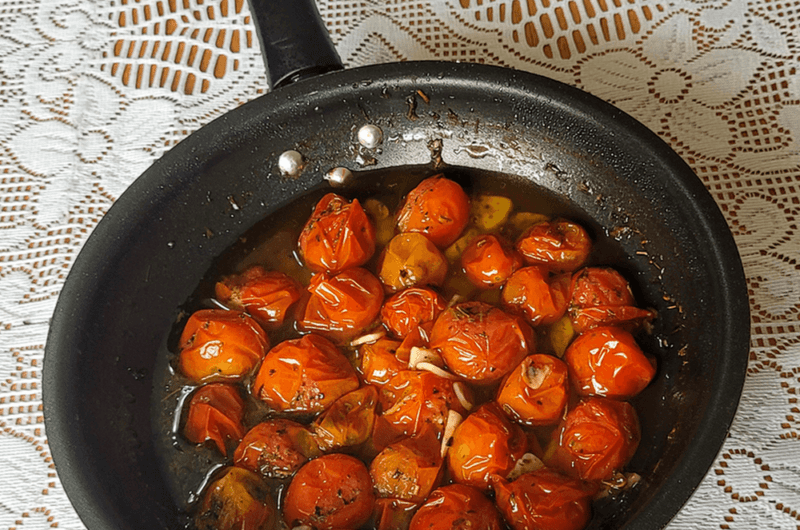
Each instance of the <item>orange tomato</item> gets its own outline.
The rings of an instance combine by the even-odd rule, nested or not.
[[[448,267],[447,260],[441,252],[426,236],[416,233],[402,233],[392,238],[381,254],[378,261],[378,275],[387,292],[394,292],[411,287],[429,285],[438,286],[442,284],[447,274]]]
[[[498,236],[489,234],[478,237],[471,241],[461,255],[461,264],[467,278],[475,285],[482,288],[493,288],[501,285],[523,264],[521,255],[508,243]]]
[[[376,388],[370,385],[366,385],[358,389],[348,393],[338,399],[320,416],[316,419],[312,425],[316,440],[321,450],[326,451],[348,447],[356,446],[365,442],[373,431],[378,400],[378,394]]]
[[[572,292],[569,308],[570,319],[575,330],[579,333],[598,326],[621,326],[631,330],[646,322],[652,321],[656,315],[655,311],[638,308],[628,282],[618,271],[607,267],[587,267],[577,272],[572,279]]]
[[[397,350],[401,343],[398,341],[383,338],[373,343],[363,345],[359,351],[361,361],[359,367],[359,371],[362,375],[364,380],[371,385],[382,387],[395,375],[399,372],[407,368],[408,363],[402,361],[396,357]]]
[[[557,423],[561,417],[569,398],[569,382],[567,365],[558,358],[543,354],[535,354],[527,357],[509,374],[503,382],[497,396],[497,402],[510,417],[524,424],[536,426]]]
[[[212,440],[222,455],[227,455],[226,443],[232,441],[237,444],[244,434],[243,420],[245,407],[244,401],[235,386],[226,384],[214,383],[203,386],[195,392],[190,401],[186,422],[184,426],[184,436],[191,442],[197,444]]]
[[[229,467],[208,487],[195,517],[195,525],[198,530],[259,530],[275,527],[277,520],[277,509],[269,487],[258,475],[246,469],[235,467]]]
[[[312,270],[333,273],[362,265],[368,261],[375,251],[375,228],[356,198],[350,203],[344,198],[333,193],[328,193],[318,202],[313,213],[302,230],[299,240],[300,253],[306,264]]]
[[[399,232],[413,232],[425,234],[437,247],[442,248],[446,247],[455,241],[468,223],[470,210],[469,198],[459,184],[440,175],[436,175],[420,182],[406,197],[397,214],[397,225]]]
[[[356,529],[367,522],[372,515],[375,499],[371,477],[365,465],[359,460],[349,455],[334,453],[310,461],[297,472],[286,492],[283,508],[285,521],[289,528],[304,524],[319,530]]]
[[[321,412],[343,395],[359,387],[358,377],[347,359],[336,346],[322,336],[310,334],[298,339],[285,340],[270,350],[264,359],[252,386],[252,394],[277,411],[316,413]]]
[[[424,348],[428,348],[430,344],[430,340],[431,332],[435,321],[430,321],[423,323],[411,331],[402,341],[396,352],[397,359],[406,364],[409,362],[411,349],[414,347]]]
[[[498,381],[513,369],[528,353],[533,346],[533,332],[529,325],[519,317],[507,314],[503,310],[482,302],[474,301],[455,305],[442,313],[433,326],[431,336],[430,347],[439,349],[446,364],[452,372],[475,383],[486,384]]]
[[[257,473],[267,478],[285,478],[289,477],[311,458],[320,454],[317,444],[308,428],[291,420],[283,419],[274,419],[258,424],[248,431],[234,452],[234,463],[237,467],[241,467]]]
[[[564,274],[551,277],[539,267],[531,266],[518,269],[507,281],[502,292],[502,302],[507,309],[523,314],[532,325],[549,325],[560,319],[566,312],[570,294],[570,277]]]
[[[375,507],[372,526],[377,530],[408,530],[410,522],[419,505],[415,503],[398,499],[384,498],[377,498],[375,502]]]
[[[452,484],[434,490],[428,499],[420,508],[411,520],[409,530],[459,530],[464,529],[501,530],[503,526],[498,512],[493,503],[478,490],[462,484]]]
[[[438,440],[433,432],[429,430],[419,437],[407,438],[391,444],[381,451],[370,463],[370,473],[378,497],[397,499],[418,503],[423,503],[442,478],[443,462],[440,453]]]
[[[395,337],[404,338],[417,328],[421,324],[434,321],[446,307],[446,302],[437,292],[425,287],[412,287],[399,292],[390,297],[384,304],[381,310],[381,319],[384,325]]]
[[[180,338],[179,369],[187,377],[196,382],[223,381],[238,381],[251,374],[261,360],[269,348],[269,339],[264,331],[253,318],[240,311],[229,311],[218,309],[205,309],[193,313],[186,324]]]
[[[517,242],[516,248],[523,256],[526,263],[543,267],[550,271],[557,272],[571,272],[582,266],[588,257],[592,247],[591,239],[585,229],[578,224],[565,219],[555,219],[534,224],[524,232]]]
[[[302,297],[303,289],[298,282],[282,272],[276,271],[268,271],[257,265],[249,268],[240,274],[228,276],[215,284],[215,293],[220,302],[232,308],[245,311],[257,320],[259,324],[268,329],[276,328],[282,325],[289,309]]]

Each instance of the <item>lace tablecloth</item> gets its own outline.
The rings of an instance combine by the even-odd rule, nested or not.
[[[416,58],[486,62],[539,73],[575,85],[624,109],[660,135],[691,165],[717,201],[733,231],[744,262],[752,310],[750,367],[740,406],[728,440],[699,489],[669,529],[800,529],[800,274],[800,236],[800,0],[319,0],[319,7],[347,67]],[[124,189],[157,158],[196,128],[266,90],[264,71],[247,6],[240,0],[0,0],[0,528],[83,528],[62,489],[48,449],[41,404],[41,374],[48,323],[64,278],[88,234]]]

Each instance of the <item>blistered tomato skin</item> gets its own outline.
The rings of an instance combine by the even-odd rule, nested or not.
[[[503,306],[511,311],[521,313],[532,326],[552,324],[561,318],[566,312],[570,296],[570,275],[562,274],[551,277],[540,267],[531,266],[519,269],[510,277],[503,288],[502,297]]]
[[[192,443],[199,444],[209,441],[213,442],[222,455],[227,455],[227,444],[230,440],[235,443],[242,439],[244,432],[243,420],[245,407],[244,402],[236,387],[227,384],[213,383],[203,386],[194,393],[188,405],[189,409],[184,427],[184,436]]]
[[[411,520],[409,530],[465,530],[469,529],[492,530],[501,530],[503,527],[500,516],[493,503],[475,488],[459,484],[452,484],[434,490],[428,499],[420,508]]]
[[[656,315],[655,311],[636,307],[636,303],[628,282],[618,271],[608,267],[587,267],[575,273],[572,278],[571,297],[568,312],[574,329],[580,333],[597,326],[619,326],[629,330],[633,330],[654,319]]]
[[[359,445],[367,441],[373,430],[376,414],[376,408],[378,401],[378,393],[376,388],[370,385],[366,385],[358,389],[348,393],[336,400],[312,425],[318,446],[323,451],[330,451]]]
[[[370,465],[370,472],[378,496],[382,498],[393,498],[418,503],[424,502],[433,489],[438,485],[442,478],[443,464],[439,449],[439,442],[430,430],[423,437],[406,438],[385,448],[375,457]]]
[[[534,426],[550,425],[559,422],[569,398],[569,381],[567,365],[558,358],[543,354],[535,354],[527,357],[504,379],[497,396],[497,402],[510,417],[521,423]]]
[[[516,246],[527,264],[539,266],[553,272],[571,272],[576,270],[584,264],[588,257],[592,247],[591,239],[585,229],[577,223],[564,219],[556,219],[551,221],[540,222],[528,228],[518,240]]]
[[[468,279],[475,285],[482,288],[493,288],[501,285],[523,264],[521,255],[508,243],[498,236],[489,234],[477,237],[469,244],[462,254],[461,259],[461,264]]]
[[[215,293],[218,300],[226,306],[247,312],[251,316],[265,329],[273,329],[282,325],[291,307],[300,300],[304,291],[303,287],[295,280],[280,271],[267,271],[263,267],[256,265],[237,275],[227,276],[215,285]]]
[[[500,380],[523,360],[533,346],[533,332],[529,325],[520,317],[509,314],[498,308],[482,302],[473,301],[455,305],[442,313],[434,324],[431,335],[430,346],[439,350],[447,366],[455,374],[477,384],[489,384]]]
[[[599,327],[591,329],[577,337],[567,349],[564,357],[569,367],[570,379],[578,394],[582,396],[594,395],[622,399],[629,399],[640,393],[648,385],[655,375],[655,367],[645,355],[631,334],[621,328],[609,327]]]
[[[359,387],[358,376],[347,359],[334,344],[320,335],[310,334],[298,339],[288,340],[280,343],[270,350],[264,359],[252,386],[252,394],[277,411],[286,412],[319,413],[323,411],[341,396]]]
[[[448,269],[447,260],[440,250],[424,235],[417,233],[402,233],[393,237],[381,253],[378,262],[378,275],[386,291],[392,293],[412,287],[439,286],[444,282]]]
[[[277,509],[269,487],[259,476],[251,471],[237,467],[230,467],[208,487],[195,518],[195,525],[198,530],[261,530],[275,528],[277,520]]]
[[[397,227],[399,232],[413,232],[425,234],[437,247],[442,248],[446,247],[455,241],[468,223],[469,219],[470,206],[468,197],[459,184],[440,175],[425,179],[421,182],[408,194],[397,215]]]
[[[288,488],[284,502],[284,520],[290,529],[300,525],[308,525],[318,530],[330,530],[357,529],[367,522],[372,515],[375,499],[371,477],[365,465],[354,457],[338,453],[333,453],[310,461],[298,471]]]
[[[338,195],[329,193],[318,202],[312,215],[303,229],[299,239],[300,252],[307,266],[314,271],[334,273],[353,267],[361,266],[369,260],[374,253],[376,236],[374,227],[357,199],[350,202]]]
[[[311,432],[304,426],[288,419],[273,419],[258,424],[247,432],[234,453],[234,464],[238,467],[244,468],[257,473],[266,478],[285,478],[289,477],[311,458],[320,455],[319,450]]]
[[[217,309],[198,310],[190,316],[180,338],[179,369],[187,377],[197,383],[221,381],[232,382],[239,381],[253,372],[269,348],[269,339],[264,331],[253,318],[240,311],[229,311]]]
[[[422,324],[434,321],[446,307],[446,301],[435,291],[426,287],[419,288],[413,287],[399,292],[393,295],[385,302],[381,311],[381,319],[384,325],[395,337],[403,339]]]

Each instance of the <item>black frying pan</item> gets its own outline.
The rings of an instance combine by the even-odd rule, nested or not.
[[[644,436],[632,466],[645,481],[615,502],[598,506],[590,528],[663,528],[689,497],[715,458],[735,412],[744,379],[749,343],[748,297],[740,260],[729,230],[714,201],[687,165],[650,131],[624,113],[583,92],[532,74],[483,65],[433,62],[390,64],[340,71],[340,63],[310,1],[291,0],[286,7],[267,0],[253,0],[272,85],[279,88],[227,114],[188,137],[142,175],[111,208],[86,243],[66,281],[53,317],[45,354],[44,399],[47,434],[61,480],[79,515],[91,530],[174,528],[183,524],[182,503],[164,469],[153,398],[163,377],[155,368],[158,356],[165,355],[171,330],[203,278],[248,229],[298,198],[330,186],[323,176],[335,166],[354,171],[356,187],[375,187],[383,171],[402,167],[412,176],[443,169],[476,186],[493,174],[566,207],[617,250],[615,262],[637,286],[639,301],[659,310],[655,332],[644,346],[659,358],[658,377],[639,399]],[[295,176],[282,175],[278,168],[280,154],[291,149],[303,154],[304,168]],[[358,144],[357,131],[364,124],[376,124],[383,132],[384,142],[371,150]]]

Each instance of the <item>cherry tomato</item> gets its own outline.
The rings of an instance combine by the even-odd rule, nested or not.
[[[527,438],[519,426],[510,422],[496,403],[490,402],[481,406],[473,412],[456,428],[451,445],[447,454],[449,468],[454,481],[483,490],[489,490],[491,475],[498,475],[505,478],[514,467],[516,463],[527,451]]]
[[[289,528],[304,524],[319,530],[356,529],[367,522],[372,515],[375,498],[371,478],[365,465],[359,460],[349,455],[334,453],[310,461],[299,470],[288,487],[283,507],[285,521]]]
[[[384,304],[381,310],[381,318],[384,325],[395,337],[404,338],[417,328],[421,324],[434,321],[446,307],[446,302],[437,292],[425,287],[420,288],[412,287],[399,292],[390,297]]]
[[[506,377],[497,395],[497,402],[509,416],[524,424],[537,426],[557,423],[561,417],[569,397],[569,382],[567,365],[558,358],[543,354],[535,354],[527,357]]]
[[[476,238],[471,241],[462,254],[461,259],[461,264],[468,279],[475,285],[482,288],[493,288],[501,285],[523,264],[521,255],[507,242],[498,236],[488,234]]]
[[[394,292],[411,287],[428,285],[439,286],[444,282],[448,268],[447,260],[441,252],[426,236],[416,233],[403,233],[392,238],[379,257],[378,266],[378,275],[385,288],[388,292]]]
[[[375,228],[357,199],[350,202],[338,195],[329,192],[318,202],[313,213],[303,229],[299,239],[300,252],[307,266],[314,271],[325,271],[333,273],[362,265],[368,261],[375,251]]]
[[[371,344],[365,344],[359,349],[361,361],[359,369],[365,382],[378,387],[382,387],[395,375],[399,372],[407,368],[408,363],[402,361],[396,357],[396,352],[401,344],[399,341],[383,338]]]
[[[408,530],[411,520],[419,505],[415,503],[398,499],[384,498],[377,498],[375,502],[375,507],[372,527],[376,530]]]
[[[493,484],[497,507],[511,527],[515,530],[582,530],[591,519],[591,500],[597,489],[595,485],[568,478],[549,469],[541,469],[536,471],[522,475],[510,483],[500,479]]]
[[[402,341],[396,352],[396,358],[407,365],[410,359],[410,352],[413,347],[428,348],[430,344],[430,340],[431,332],[435,321],[431,321],[423,323],[411,331]]]
[[[502,299],[504,306],[510,310],[523,314],[532,325],[549,325],[560,319],[566,312],[569,300],[570,278],[567,274],[558,275],[551,277],[539,267],[531,266],[519,269],[510,277],[503,288]]]
[[[383,300],[383,289],[379,280],[364,268],[351,268],[331,276],[321,272],[312,278],[308,289],[311,294],[304,309],[302,318],[296,323],[301,331],[316,332],[335,342],[341,343],[352,339],[373,323],[379,314]]]
[[[239,274],[226,277],[215,284],[215,293],[220,302],[235,309],[245,311],[251,315],[263,327],[269,329],[277,328],[282,325],[289,309],[302,297],[303,289],[300,283],[280,271],[267,271],[263,267],[256,265]]]
[[[277,510],[269,486],[256,474],[240,467],[229,467],[209,487],[199,507],[195,520],[195,525],[198,530],[261,530],[275,527],[277,519]]]
[[[259,473],[265,478],[285,478],[289,477],[311,458],[318,456],[320,452],[312,433],[304,426],[288,419],[274,419],[258,424],[248,431],[234,452],[234,465]]]
[[[479,384],[492,383],[499,380],[512,370],[526,356],[533,345],[533,332],[529,325],[519,317],[507,314],[503,310],[482,302],[474,301],[455,305],[442,313],[432,328],[430,347],[439,349],[446,364],[452,372],[466,379]]]
[[[591,250],[592,242],[586,230],[578,224],[564,219],[555,219],[534,224],[526,230],[517,242],[516,247],[528,264],[540,266],[554,272],[572,272],[584,264]]]
[[[632,331],[643,323],[652,321],[656,315],[655,311],[638,308],[628,282],[618,271],[607,267],[587,267],[577,272],[572,278],[572,292],[569,308],[570,319],[575,330],[579,333],[598,326],[621,326]]]
[[[442,478],[443,462],[439,449],[440,445],[433,431],[429,430],[419,437],[407,438],[386,447],[371,461],[370,472],[378,497],[398,499],[418,503],[423,503]]]
[[[378,393],[376,388],[370,385],[366,385],[358,389],[348,393],[336,400],[312,425],[317,442],[321,450],[326,451],[359,445],[365,442],[373,431],[378,400]]]
[[[219,383],[214,383],[203,386],[195,392],[189,403],[189,408],[183,434],[190,442],[198,444],[211,440],[223,455],[227,455],[226,445],[228,441],[239,442],[244,434],[243,420],[245,407],[244,402],[237,389],[231,385]]]
[[[438,248],[447,247],[456,240],[469,221],[470,206],[468,197],[459,184],[440,175],[425,179],[408,194],[397,215],[397,225],[399,232],[413,232],[425,234]]]
[[[196,382],[223,381],[238,381],[251,374],[261,360],[269,348],[269,339],[264,331],[253,318],[240,311],[229,311],[217,309],[208,309],[194,312],[188,320],[180,338],[179,368],[184,375]]]
[[[322,336],[310,334],[298,339],[285,340],[270,350],[264,359],[253,384],[252,391],[254,395],[278,411],[316,413],[323,411],[341,396],[359,387],[358,377],[347,359],[336,346]]]
[[[420,508],[411,520],[409,530],[465,530],[469,529],[492,530],[501,530],[503,526],[498,512],[493,503],[478,490],[462,484],[452,484],[434,490],[428,499]]]

